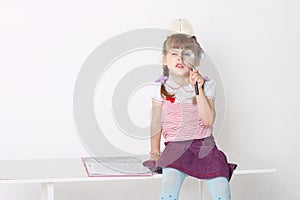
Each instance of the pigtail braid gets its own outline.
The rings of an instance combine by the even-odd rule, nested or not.
[[[161,86],[160,94],[161,92],[161,96],[164,100],[166,96],[167,97],[171,98],[175,96],[175,94],[170,94],[166,89],[163,83]],[[163,65],[163,76],[169,77],[169,70],[167,66],[168,65]]]

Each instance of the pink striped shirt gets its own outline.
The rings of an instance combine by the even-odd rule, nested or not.
[[[164,137],[166,142],[173,141],[181,141],[186,140],[199,139],[207,137],[211,135],[212,131],[212,127],[208,127],[204,126],[199,116],[198,110],[198,106],[191,103],[175,103],[177,102],[172,103],[169,101],[164,101],[162,104],[162,133]]]
[[[168,100],[162,99],[160,95],[160,84],[154,85],[151,92],[151,99],[162,104],[162,132],[165,142],[190,140],[204,138],[212,135],[213,126],[204,126],[202,121],[199,116],[198,105],[192,103],[192,98],[194,95],[194,91],[191,85],[185,86],[179,86],[175,83],[170,80],[169,79],[165,85],[167,90],[175,95],[175,103]],[[207,98],[215,98],[215,87],[216,83],[213,79],[205,82],[204,87],[204,92]],[[181,96],[181,98],[176,96],[176,90]],[[187,97],[184,101],[182,97]]]

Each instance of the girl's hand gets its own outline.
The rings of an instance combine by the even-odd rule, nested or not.
[[[160,151],[150,151],[149,155],[150,153],[150,160],[152,160],[157,161],[160,157]]]
[[[204,83],[204,79],[201,74],[200,74],[198,70],[192,70],[194,71],[190,71],[190,83],[193,85],[195,85],[197,81],[198,85],[198,88],[199,90],[203,88]]]

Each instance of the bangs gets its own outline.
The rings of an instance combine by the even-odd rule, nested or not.
[[[170,36],[169,36],[167,40],[166,39],[165,44],[163,48],[164,51],[168,51],[172,49],[184,49],[187,45],[192,44],[198,44],[195,37],[191,37],[187,35],[183,34],[175,34]]]

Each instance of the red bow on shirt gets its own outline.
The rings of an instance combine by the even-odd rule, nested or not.
[[[175,102],[175,98],[173,97],[166,97],[166,100],[171,101],[169,102],[174,103]]]

